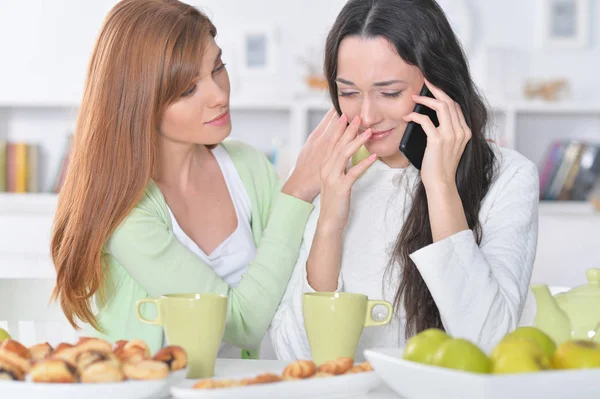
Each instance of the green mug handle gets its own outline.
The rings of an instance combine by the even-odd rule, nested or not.
[[[159,299],[154,299],[151,298],[147,299],[141,299],[136,302],[136,312],[138,319],[142,322],[147,324],[158,325],[162,325],[162,317],[161,310],[159,304]],[[140,310],[142,303],[153,303],[157,310],[157,316],[154,320],[150,320],[143,317]]]
[[[390,322],[393,315],[393,310],[392,306],[389,302],[381,300],[368,300],[367,305],[367,309],[366,320],[364,325],[365,327],[378,326],[386,325]],[[375,306],[380,305],[385,306],[388,310],[387,317],[381,321],[377,321],[373,319],[372,312]]]

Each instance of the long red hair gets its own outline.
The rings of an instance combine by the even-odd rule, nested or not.
[[[91,299],[97,292],[101,303],[105,301],[107,269],[102,256],[102,248],[110,236],[141,198],[150,179],[155,176],[157,164],[158,127],[165,108],[176,101],[198,75],[202,54],[208,40],[216,35],[216,29],[206,16],[193,7],[175,0],[122,0],[110,11],[102,26],[91,56],[82,101],[80,106],[70,162],[64,184],[60,192],[52,234],[51,253],[57,274],[53,299],[58,300],[67,319],[77,329],[79,319],[101,331],[92,309]]]

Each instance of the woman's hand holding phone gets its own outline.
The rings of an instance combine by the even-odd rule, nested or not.
[[[437,187],[456,187],[456,171],[465,148],[471,137],[471,131],[466,122],[459,104],[455,102],[444,92],[427,81],[425,83],[435,98],[414,95],[413,100],[417,103],[422,104],[436,111],[439,122],[437,129],[428,116],[414,112],[405,116],[404,121],[413,122],[420,124],[427,135],[427,144],[421,168],[421,178],[428,192]]]

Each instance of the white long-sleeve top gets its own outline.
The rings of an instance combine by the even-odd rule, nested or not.
[[[520,153],[491,144],[499,162],[495,179],[482,203],[479,217],[482,227],[482,240],[478,246],[472,230],[466,230],[414,252],[411,256],[429,289],[439,309],[444,328],[452,336],[466,338],[488,351],[508,332],[516,327],[525,302],[537,246],[539,179],[537,167]],[[384,299],[392,304],[398,287],[402,265],[394,264],[391,273],[386,273],[395,243],[411,204],[413,190],[418,180],[419,171],[411,166],[405,169],[394,169],[377,160],[354,185],[351,194],[351,209],[348,223],[344,233],[340,276],[338,282],[338,291],[361,293],[372,299]],[[308,220],[298,260],[286,292],[269,330],[271,342],[278,358],[288,360],[311,358],[302,315],[302,297],[305,292],[314,292],[307,280],[306,264],[316,229],[321,200],[317,197],[314,202],[315,208]],[[376,347],[402,347],[405,343],[405,312],[402,307],[387,326],[364,328],[356,353],[356,361],[364,361],[363,350]]]

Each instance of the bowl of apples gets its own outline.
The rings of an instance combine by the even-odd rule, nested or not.
[[[507,334],[488,354],[467,339],[453,337],[438,329],[426,330],[412,337],[403,348],[385,348],[366,350],[364,354],[380,378],[402,397],[406,399],[433,397],[464,399],[476,398],[497,399],[503,398],[520,399],[542,398],[547,399],[574,397],[581,399],[598,398],[600,393],[600,344],[591,340],[569,340],[558,345],[547,335],[536,327],[526,326]]]

